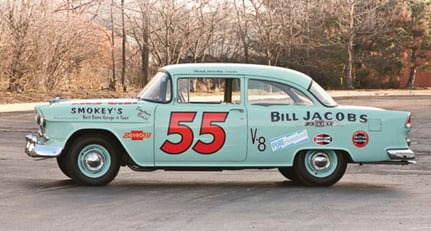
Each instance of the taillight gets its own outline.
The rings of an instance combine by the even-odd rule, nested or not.
[[[408,116],[405,126],[407,128],[411,128],[412,118],[411,113],[409,113]]]

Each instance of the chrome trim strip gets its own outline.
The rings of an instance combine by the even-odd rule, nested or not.
[[[38,139],[35,135],[28,134],[25,139],[26,139],[26,145],[25,150],[26,154],[30,156],[31,157],[56,157],[60,155],[63,149],[63,147],[57,146],[51,146],[38,144]]]
[[[389,156],[391,159],[402,160],[411,160],[415,159],[415,156],[414,152],[410,149],[401,149],[399,150],[387,150],[387,152]]]
[[[370,164],[377,165],[375,164],[388,165],[401,165],[416,164],[416,161],[414,160],[390,160],[388,161],[367,162],[363,162],[357,163],[361,165],[366,164]]]

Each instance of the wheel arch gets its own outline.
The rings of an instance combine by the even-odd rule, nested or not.
[[[68,139],[65,145],[64,151],[68,149],[73,142],[78,138],[84,135],[92,134],[97,135],[103,136],[109,139],[110,141],[115,143],[115,145],[118,149],[118,153],[120,156],[121,165],[123,166],[127,163],[127,158],[129,158],[129,154],[122,143],[117,136],[115,136],[113,132],[105,129],[82,129],[74,132]]]
[[[342,154],[346,157],[347,163],[352,163],[354,162],[351,156],[351,154],[348,150],[340,148],[333,148],[329,147],[321,148],[311,147],[313,148],[304,148],[297,150],[294,154],[292,158],[292,167],[294,164],[295,160],[300,153],[312,150],[332,150],[336,152],[338,152]]]

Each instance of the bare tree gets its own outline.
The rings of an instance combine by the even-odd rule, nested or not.
[[[112,76],[109,82],[109,89],[114,90],[116,90],[117,81],[116,74],[116,57],[115,52],[116,54],[115,39],[115,21],[114,12],[115,0],[111,0],[110,12],[110,16],[111,30],[110,37],[108,36],[110,43],[111,62],[112,67],[111,70]]]
[[[28,49],[30,44],[29,31],[31,27],[33,12],[34,14],[34,9],[29,0],[19,0],[21,1],[7,0],[6,5],[5,12],[3,16],[4,21],[10,34],[10,43],[11,48],[10,57],[11,61],[8,68],[7,74],[9,81],[8,91],[15,92],[24,92],[23,79],[26,73],[30,71],[30,67],[28,61],[30,54]]]
[[[153,12],[150,25],[150,34],[149,43],[151,47],[151,52],[157,63],[162,66],[168,64],[179,63],[185,52],[190,38],[190,34],[188,29],[190,25],[190,9],[187,7],[186,2],[181,2],[173,0],[162,0],[152,5],[153,6],[152,11]]]
[[[288,14],[292,12],[292,1],[274,0],[275,1],[260,0],[248,0],[250,6],[248,10],[249,11],[247,19],[249,21],[251,29],[250,33],[255,35],[252,40],[254,49],[264,53],[268,65],[278,65],[280,60],[280,56],[286,43],[285,41],[290,39],[289,46],[293,46],[294,33],[293,29],[289,30],[288,28],[294,28],[291,22],[288,18]],[[286,33],[286,31],[291,32],[291,34]],[[299,16],[300,14],[295,15]]]
[[[314,75],[327,86],[337,87],[342,77],[345,88],[362,87],[373,75],[384,74],[384,69],[393,69],[390,75],[395,75],[397,68],[376,68],[373,60],[384,59],[402,50],[411,51],[409,66],[411,70],[409,86],[414,86],[415,69],[419,68],[420,51],[429,48],[429,3],[424,5],[421,1],[363,0],[225,0],[221,1],[201,0],[178,1],[174,0],[58,0],[55,4],[47,0],[5,0],[0,3],[0,69],[1,88],[20,93],[37,84],[48,90],[70,87],[79,79],[84,79],[88,76],[99,76],[111,90],[121,86],[124,92],[134,76],[138,76],[141,87],[147,83],[151,67],[183,62],[198,62],[213,61],[259,63],[288,66]],[[403,12],[396,14],[396,9],[403,8]],[[382,81],[385,77],[372,79]],[[78,87],[87,84],[83,81]],[[391,40],[389,30],[393,31]],[[384,62],[374,62],[389,65]]]
[[[387,28],[392,21],[387,18],[380,18],[378,12],[383,9],[387,1],[359,0],[349,0],[342,4],[337,4],[340,13],[342,12],[344,16],[339,17],[337,23],[339,27],[338,31],[341,37],[344,38],[344,42],[346,46],[347,59],[346,66],[346,73],[344,85],[345,89],[353,89],[354,87],[353,83],[355,74],[354,65],[356,60],[355,57],[355,43],[364,37],[377,36],[385,33]]]
[[[141,62],[140,69],[142,77],[141,78],[141,87],[143,87],[148,83],[149,79],[149,61],[150,49],[149,45],[150,13],[150,2],[147,0],[136,0],[135,5],[135,10],[129,9],[131,13],[127,15],[131,26],[131,33],[138,47]]]
[[[70,74],[79,70],[83,63],[91,61],[97,63],[92,60],[96,58],[100,59],[101,46],[100,45],[103,38],[101,31],[97,28],[89,21],[85,21],[78,17],[72,16],[65,18],[60,15],[53,15],[48,18],[44,18],[45,22],[49,22],[49,25],[45,25],[40,33],[46,36],[44,40],[39,41],[39,52],[40,58],[39,69],[43,71],[41,79],[44,80],[45,87],[49,90],[53,90]]]
[[[66,85],[66,80],[69,76],[73,75],[81,70],[83,64],[91,62],[100,66],[102,58],[101,55],[103,49],[100,49],[103,40],[100,39],[100,30],[95,26],[91,20],[85,20],[79,16],[67,13],[67,11],[59,11],[55,10],[49,5],[48,1],[43,0],[37,1],[23,1],[8,1],[3,7],[5,13],[2,14],[4,29],[8,31],[10,35],[7,40],[8,45],[4,52],[8,54],[7,61],[3,61],[1,65],[7,67],[6,75],[9,82],[7,90],[14,92],[21,92],[30,87],[34,88],[35,86],[40,90],[46,89],[51,90],[55,89],[60,85]]]
[[[123,90],[123,92],[126,92],[127,91],[127,87],[125,82],[126,78],[126,40],[127,42],[126,34],[125,15],[124,9],[125,11],[124,3],[125,5],[125,0],[121,0],[121,20],[122,40],[122,54],[121,58],[122,62],[121,75],[121,82]]]
[[[236,14],[236,22],[237,26],[236,29],[239,39],[241,42],[244,55],[244,61],[246,63],[250,63],[249,56],[250,37],[249,32],[249,23],[246,17],[247,17],[247,12],[246,14],[247,9],[246,2],[245,0],[241,0],[239,4],[237,0],[235,0],[234,3],[235,10]]]
[[[189,34],[189,41],[187,45],[186,55],[190,57],[193,62],[204,62],[207,55],[212,56],[216,54],[210,54],[209,48],[213,46],[217,41],[219,39],[217,31],[222,23],[226,23],[225,16],[225,11],[223,1],[211,4],[211,1],[205,0],[207,1],[200,0],[191,8],[189,19],[190,19],[188,24],[185,24],[185,27],[181,28],[184,33]]]

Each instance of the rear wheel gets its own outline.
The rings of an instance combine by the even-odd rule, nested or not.
[[[290,180],[296,183],[297,182],[299,181],[297,176],[295,172],[293,167],[281,167],[283,168],[278,168],[279,172],[285,177]]]
[[[108,137],[101,135],[88,134],[90,135],[83,135],[72,142],[66,156],[67,164],[67,171],[72,179],[78,183],[84,185],[96,186],[105,185],[112,181],[116,176],[119,170],[120,165],[120,161],[117,149],[114,142]]]
[[[294,166],[294,170],[298,178],[303,184],[311,186],[329,186],[334,184],[339,181],[344,174],[347,166],[347,161],[346,157],[343,153],[332,150],[308,150],[300,153],[296,156]]]

